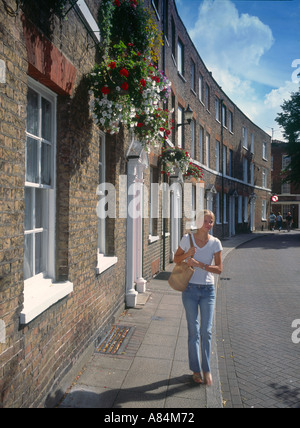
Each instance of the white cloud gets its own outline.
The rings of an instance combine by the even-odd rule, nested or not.
[[[273,90],[264,96],[264,101],[259,103],[260,113],[264,120],[269,120],[269,123],[272,123],[271,127],[274,129],[274,139],[284,139],[282,134],[282,130],[279,126],[275,119],[281,111],[281,106],[285,100],[289,100],[292,92],[295,92],[299,90],[299,82],[295,81],[287,81],[284,85],[279,88]],[[258,116],[254,118],[259,125],[259,118]]]
[[[238,75],[247,76],[249,67],[257,66],[264,52],[270,49],[274,41],[271,29],[266,25],[257,17],[239,13],[235,5],[229,0],[218,1],[214,0],[204,0],[199,7],[198,18],[193,29],[190,32],[191,36],[198,48],[201,56],[209,67],[215,66],[219,66]]]
[[[280,111],[280,107],[285,99],[289,99],[291,92],[299,90],[299,82],[292,82],[292,74],[293,70],[291,67],[291,82],[282,82],[273,67],[261,64],[261,60],[266,52],[271,48],[274,42],[272,31],[269,26],[263,23],[258,17],[247,14],[240,14],[233,2],[229,0],[204,0],[199,7],[197,20],[190,33],[201,57],[209,70],[213,72],[213,76],[224,91],[241,110],[255,123],[270,134],[274,131],[274,138],[282,139],[278,124],[274,121]],[[270,86],[270,92],[266,94],[261,92],[261,85]]]
[[[271,108],[277,108],[278,105],[283,103],[284,100],[288,100],[290,97],[292,92],[294,92],[298,90],[299,84],[298,82],[287,81],[284,86],[277,89],[272,90],[269,94],[266,95],[264,103],[266,107]]]

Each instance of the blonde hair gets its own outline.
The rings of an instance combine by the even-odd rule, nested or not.
[[[215,214],[210,210],[207,209],[203,210],[203,215],[204,217],[208,215],[212,217],[214,224],[215,222]]]
[[[203,226],[205,216],[211,216],[213,220],[214,224],[215,222],[215,215],[212,211],[207,209],[205,209],[198,211],[196,215],[196,219],[195,224],[196,222],[196,228],[199,229]],[[191,232],[191,229],[187,228],[187,231]]]

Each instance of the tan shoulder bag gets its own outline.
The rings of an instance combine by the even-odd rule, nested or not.
[[[188,266],[188,264],[184,261],[179,264],[176,264],[174,268],[168,281],[171,288],[172,288],[177,291],[183,292],[186,288],[195,271],[193,267]],[[191,248],[193,245],[191,234],[189,234]]]

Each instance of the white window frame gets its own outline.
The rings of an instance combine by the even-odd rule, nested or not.
[[[154,235],[154,219],[156,218],[158,218],[153,215],[154,213],[154,209],[153,205],[154,201],[154,189],[152,185],[154,182],[154,172],[153,167],[150,167],[150,192],[149,211],[150,215],[149,216],[149,237],[153,237]]]
[[[199,151],[200,149],[199,155],[200,163],[203,164],[203,155],[204,139],[204,129],[200,124],[199,144]]]
[[[267,143],[265,142],[263,142],[262,147],[262,156],[263,160],[267,160]]]
[[[227,224],[227,195],[228,194],[224,193],[223,198],[223,224]]]
[[[159,3],[157,3],[157,6],[154,0],[152,0],[152,5],[154,9],[157,16],[157,19],[160,20],[160,17],[158,9]]]
[[[221,145],[219,141],[217,140],[216,139],[215,156],[216,168],[214,169],[218,172],[220,172],[220,149]]]
[[[254,165],[253,161],[250,165],[250,184],[253,185],[254,185]]]
[[[183,146],[183,131],[184,127],[182,126],[181,125],[178,129],[178,140],[177,144],[179,148],[182,148]],[[178,124],[183,124],[184,118],[184,111],[182,107],[178,106]]]
[[[86,3],[85,0],[78,0],[76,4],[80,10],[81,12],[95,36],[98,40],[100,43],[101,39],[100,29],[96,21],[90,11],[89,8]]]
[[[283,154],[282,157],[282,171],[286,170],[290,165],[291,161],[291,157],[285,154]]]
[[[291,184],[289,183],[283,183],[281,186],[281,194],[286,194],[290,195],[291,193]]]
[[[199,75],[199,99],[202,104],[203,102],[203,77],[200,73]]]
[[[227,128],[227,107],[224,105],[222,105],[222,126],[225,128]]]
[[[228,175],[231,177],[233,177],[234,170],[233,155],[233,150],[231,149],[229,149],[229,156],[228,167],[229,165],[228,171]]]
[[[220,193],[217,193],[216,196],[216,224],[220,224],[221,223],[220,218],[220,206],[221,208],[220,199]]]
[[[223,153],[222,157],[223,167],[223,174],[226,175],[227,175],[227,146],[223,144],[223,149],[222,147]]]
[[[99,160],[98,164],[99,172],[99,185],[100,185],[106,182],[106,161],[105,163],[106,155],[106,145],[105,134],[101,132],[100,134],[99,151]],[[106,240],[106,220],[98,217],[98,253],[103,257],[105,256]],[[105,194],[97,194],[101,197]]]
[[[118,258],[114,256],[111,257],[106,255],[105,251],[107,238],[106,233],[106,218],[98,218],[98,234],[97,257],[97,264],[96,273],[99,275],[114,265],[118,262]],[[99,184],[102,184],[106,182],[106,137],[104,133],[100,131],[100,137],[99,148],[100,152],[99,157]],[[105,195],[98,194],[100,197]]]
[[[247,158],[244,157],[243,160],[243,181],[246,183],[248,183],[248,162]]]
[[[206,133],[206,138],[205,136],[206,140],[205,142],[206,146],[206,166],[209,167],[210,167],[210,134],[208,133]]]
[[[178,37],[177,48],[178,49],[177,56],[177,61],[178,71],[182,77],[184,74],[184,45],[182,41]]]
[[[267,220],[267,202],[266,200],[262,200],[262,220],[265,221]]]
[[[229,109],[228,111],[228,129],[230,133],[233,133],[233,114]]]
[[[251,133],[251,145],[250,150],[253,155],[254,153],[254,133]]]
[[[249,219],[248,210],[249,201],[249,197],[245,196],[244,199],[244,222],[247,223],[248,223]]]
[[[220,101],[218,97],[216,97],[215,100],[215,118],[219,123],[221,122],[220,119]]]
[[[68,295],[73,291],[73,285],[70,281],[55,283],[55,228],[56,206],[56,129],[57,103],[57,95],[28,76],[28,87],[37,93],[39,97],[39,113],[39,128],[38,135],[33,135],[27,132],[25,133],[28,138],[34,137],[41,144],[43,141],[41,133],[41,99],[43,98],[52,104],[52,119],[51,130],[52,136],[51,173],[52,181],[50,186],[39,183],[32,183],[25,180],[25,187],[29,189],[42,189],[46,192],[43,196],[43,207],[45,207],[47,212],[48,222],[47,226],[48,230],[48,234],[47,247],[44,252],[45,256],[45,271],[24,280],[24,301],[23,308],[20,314],[20,324],[27,324],[37,317],[51,306]],[[39,173],[41,176],[41,162],[38,163]],[[24,235],[29,235],[31,231],[24,231]]]
[[[246,127],[242,127],[242,140],[243,148],[248,149],[248,131]]]
[[[196,121],[193,119],[191,122],[190,128],[191,132],[191,152],[190,154],[192,159],[195,159],[195,149],[196,131]]]
[[[267,188],[267,172],[266,168],[262,168],[262,186],[263,188]]]
[[[205,91],[205,106],[207,111],[210,112],[210,87],[206,82]]]
[[[192,58],[191,61],[191,89],[195,94],[196,88],[196,67],[195,63]]]
[[[243,197],[244,196],[240,195],[238,197],[238,222],[240,225],[243,221],[242,213],[243,207]]]

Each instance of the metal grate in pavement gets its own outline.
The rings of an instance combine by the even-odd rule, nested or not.
[[[119,355],[123,352],[131,337],[134,332],[135,328],[134,326],[121,326],[115,325],[107,335],[97,348],[96,353],[107,355]]]

